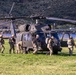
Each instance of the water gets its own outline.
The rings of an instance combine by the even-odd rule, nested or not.
[[[3,34],[4,37],[11,37],[11,34]],[[76,34],[69,34],[75,39],[76,39]],[[65,33],[64,38],[69,38],[68,34],[66,34]],[[58,34],[59,38],[63,37],[62,36],[62,34]]]
[[[11,37],[11,34],[7,33],[9,34],[3,34],[3,37],[7,37],[5,38]]]
[[[76,39],[76,34],[69,34],[75,39]],[[70,38],[69,37],[68,34],[65,34],[64,37],[66,39]],[[58,34],[59,38],[63,37],[62,36],[62,34]]]

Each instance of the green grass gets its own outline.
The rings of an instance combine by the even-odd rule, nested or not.
[[[45,54],[40,54],[36,55],[30,54],[8,54],[9,50],[9,47],[8,42],[6,39],[5,45],[6,49],[4,54],[1,54],[0,52],[0,75],[76,75],[76,51],[75,51],[76,49],[74,49],[74,53],[73,56],[69,56],[68,53],[68,48],[63,48],[63,50],[60,54],[59,52],[59,55],[54,55],[50,56]]]

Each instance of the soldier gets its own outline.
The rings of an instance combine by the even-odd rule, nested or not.
[[[22,53],[21,50],[22,52],[21,46],[22,48],[22,41],[19,41],[16,45],[17,50],[17,54]]]
[[[32,44],[33,42],[33,50],[34,48],[33,54],[36,54],[38,49],[38,43],[39,35],[36,35],[35,38],[34,37]]]
[[[51,35],[48,39],[47,37],[46,40],[47,48],[48,48],[50,52],[50,56],[51,56],[53,52],[52,41]]]
[[[13,48],[13,53],[15,53],[15,43],[16,41],[14,35],[12,35],[9,39],[9,43],[10,47],[9,51],[10,55]]]
[[[67,42],[69,51],[69,53],[70,57],[73,53],[73,46],[75,46],[75,44],[73,39],[74,38],[70,36],[70,37]]]
[[[4,40],[2,35],[0,35],[0,49],[1,53],[4,53],[5,48],[3,44],[4,44]]]

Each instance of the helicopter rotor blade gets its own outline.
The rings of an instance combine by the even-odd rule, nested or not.
[[[1,18],[0,19],[1,20],[10,20],[21,19],[28,19],[30,17],[4,17],[6,18],[3,17]]]
[[[48,20],[60,21],[71,23],[76,24],[76,20],[65,19],[52,17],[46,17],[47,21]]]
[[[0,20],[9,20],[22,19],[43,19],[55,21],[60,21],[69,23],[76,24],[76,20],[64,19],[60,18],[50,17],[38,16],[22,16],[18,17],[10,17],[0,18]]]

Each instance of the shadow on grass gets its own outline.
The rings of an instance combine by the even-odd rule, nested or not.
[[[57,54],[53,54],[53,55],[62,56],[76,56],[76,54],[74,52],[72,55],[68,55],[70,54],[68,53],[61,52]],[[45,55],[49,55],[51,54],[47,51],[48,52],[39,52],[36,54],[40,55],[39,54]]]
[[[76,54],[69,55],[69,53],[59,53],[58,56],[76,56]]]
[[[40,52],[42,51],[38,52],[34,55],[50,55],[50,53],[48,52]],[[69,54],[65,53],[57,53],[59,54],[54,54],[52,55],[61,56],[69,56]],[[76,54],[71,55],[74,56],[76,55]]]

